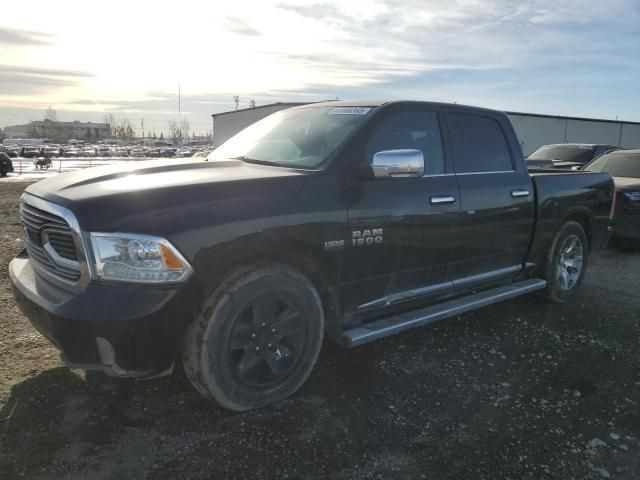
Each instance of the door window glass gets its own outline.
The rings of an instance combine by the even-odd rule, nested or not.
[[[498,122],[492,118],[477,115],[461,114],[450,114],[450,123],[455,154],[455,169],[457,173],[497,172],[513,170],[513,163],[505,136]]]
[[[375,153],[386,150],[409,149],[416,149],[422,152],[425,163],[425,175],[445,174],[445,165],[439,124],[436,112],[416,111],[394,113],[383,121],[369,139],[366,145],[366,157],[369,164],[371,164]]]

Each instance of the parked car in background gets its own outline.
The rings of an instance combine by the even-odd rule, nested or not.
[[[605,153],[620,149],[620,147],[611,145],[601,144],[587,144],[569,143],[567,144],[551,144],[540,147],[528,156],[526,161],[528,168],[543,169],[566,169],[579,168]]]
[[[138,147],[133,147],[130,151],[130,156],[135,157],[144,157],[145,155],[145,150],[143,147],[137,146]]]
[[[96,151],[95,147],[87,146],[86,146],[82,148],[81,152],[81,156],[88,157],[95,157],[96,155]]]
[[[64,157],[72,158],[77,157],[79,157],[81,153],[80,149],[74,146],[70,146],[70,147],[63,148],[62,155]]]
[[[41,152],[40,147],[34,146],[25,146],[27,147],[23,147],[22,156],[25,158],[32,158],[37,157],[39,156]]]
[[[4,152],[8,157],[13,158],[17,158],[20,152],[20,148],[16,146],[7,146],[9,147],[4,147]]]
[[[210,149],[205,149],[207,150],[202,150],[197,152],[192,156],[194,157],[206,157],[210,154],[212,150]]]
[[[129,151],[127,147],[116,147],[115,152],[114,152],[116,157],[128,157],[129,155]]]
[[[58,347],[67,366],[101,371],[120,377],[151,377],[170,373],[180,360],[195,389],[229,409],[241,411],[274,403],[291,395],[305,382],[316,362],[325,334],[346,347],[353,347],[537,290],[556,302],[571,301],[583,281],[591,253],[601,250],[609,240],[614,188],[608,173],[564,172],[528,173],[516,135],[506,114],[486,109],[424,102],[330,102],[283,110],[256,122],[214,150],[206,160],[153,162],[123,167],[118,175],[112,165],[63,174],[30,185],[22,196],[21,211],[26,249],[10,263],[9,272],[16,300],[35,327]]]
[[[615,184],[616,192],[616,205],[614,221],[614,236],[639,241],[640,237],[640,149],[635,150],[622,150],[606,153],[585,166],[582,170],[592,172],[605,172],[612,176]]]
[[[5,177],[9,173],[14,172],[12,160],[5,152],[0,152],[0,177]]]
[[[43,148],[42,152],[42,156],[46,157],[47,158],[51,158],[59,156],[60,152],[60,148],[52,146],[48,146]]]
[[[192,149],[188,148],[181,148],[176,152],[175,156],[179,158],[185,158],[192,157],[194,153]]]
[[[177,151],[177,148],[173,147],[162,147],[160,150],[160,156],[170,158],[170,157],[174,157]]]
[[[156,147],[147,147],[145,151],[145,156],[148,157],[159,157],[161,156],[160,152],[160,148]]]
[[[99,146],[101,147],[97,147],[96,152],[97,152],[97,156],[104,157],[109,157],[112,155],[112,151],[110,147],[106,146]]]

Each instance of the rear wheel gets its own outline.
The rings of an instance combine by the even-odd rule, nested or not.
[[[555,237],[545,263],[545,278],[548,283],[545,293],[547,298],[555,302],[564,303],[574,295],[583,281],[588,261],[588,241],[583,228],[580,224],[574,221],[569,221],[562,226]]]
[[[323,339],[324,323],[322,304],[313,284],[299,272],[281,264],[266,264],[242,269],[231,274],[206,301],[201,313],[187,331],[183,354],[183,362],[186,374],[196,389],[229,410],[242,411],[260,407],[282,400],[295,392],[305,381],[315,365]]]

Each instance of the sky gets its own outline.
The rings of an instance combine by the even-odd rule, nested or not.
[[[0,16],[0,126],[42,119],[50,105],[60,120],[102,121],[106,112],[140,126],[143,118],[146,131],[167,131],[167,121],[178,119],[178,84],[181,91],[181,116],[188,118],[195,132],[204,133],[211,128],[210,114],[234,109],[233,95],[240,96],[239,108],[247,108],[252,98],[259,105],[280,101],[295,102],[335,99],[409,99],[454,102],[512,111],[640,121],[640,0],[367,0],[331,1],[261,0],[153,2],[112,0],[108,2],[64,1],[24,1],[12,3]]]

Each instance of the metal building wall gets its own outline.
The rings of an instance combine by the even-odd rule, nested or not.
[[[619,121],[580,119],[567,117],[547,116],[515,112],[507,112],[522,146],[523,154],[528,155],[542,145],[560,143],[598,143],[616,145],[626,148],[640,148],[640,123],[623,122]],[[265,116],[285,108],[290,108],[292,104],[275,104],[258,108],[235,111],[214,116],[213,135],[214,146],[218,146],[239,131]]]
[[[617,122],[601,122],[572,120],[568,120],[567,124],[566,143],[597,143],[613,145],[618,145],[620,141],[621,123]]]
[[[623,124],[621,131],[621,140],[620,145],[624,148],[640,148],[640,125],[634,124]]]
[[[560,118],[529,116],[521,114],[513,114],[509,113],[508,115],[519,139],[522,147],[523,152],[526,156],[542,145],[554,143],[565,143],[566,120]]]
[[[626,148],[640,148],[640,124],[617,121],[581,119],[564,117],[544,116],[522,113],[507,113],[510,119],[522,146],[524,154],[528,155],[541,146],[546,144],[567,143],[585,143],[617,145]]]
[[[213,117],[213,146],[216,147],[218,146],[241,130],[261,119],[273,113],[294,105],[275,105],[236,111],[226,113],[222,115]]]

